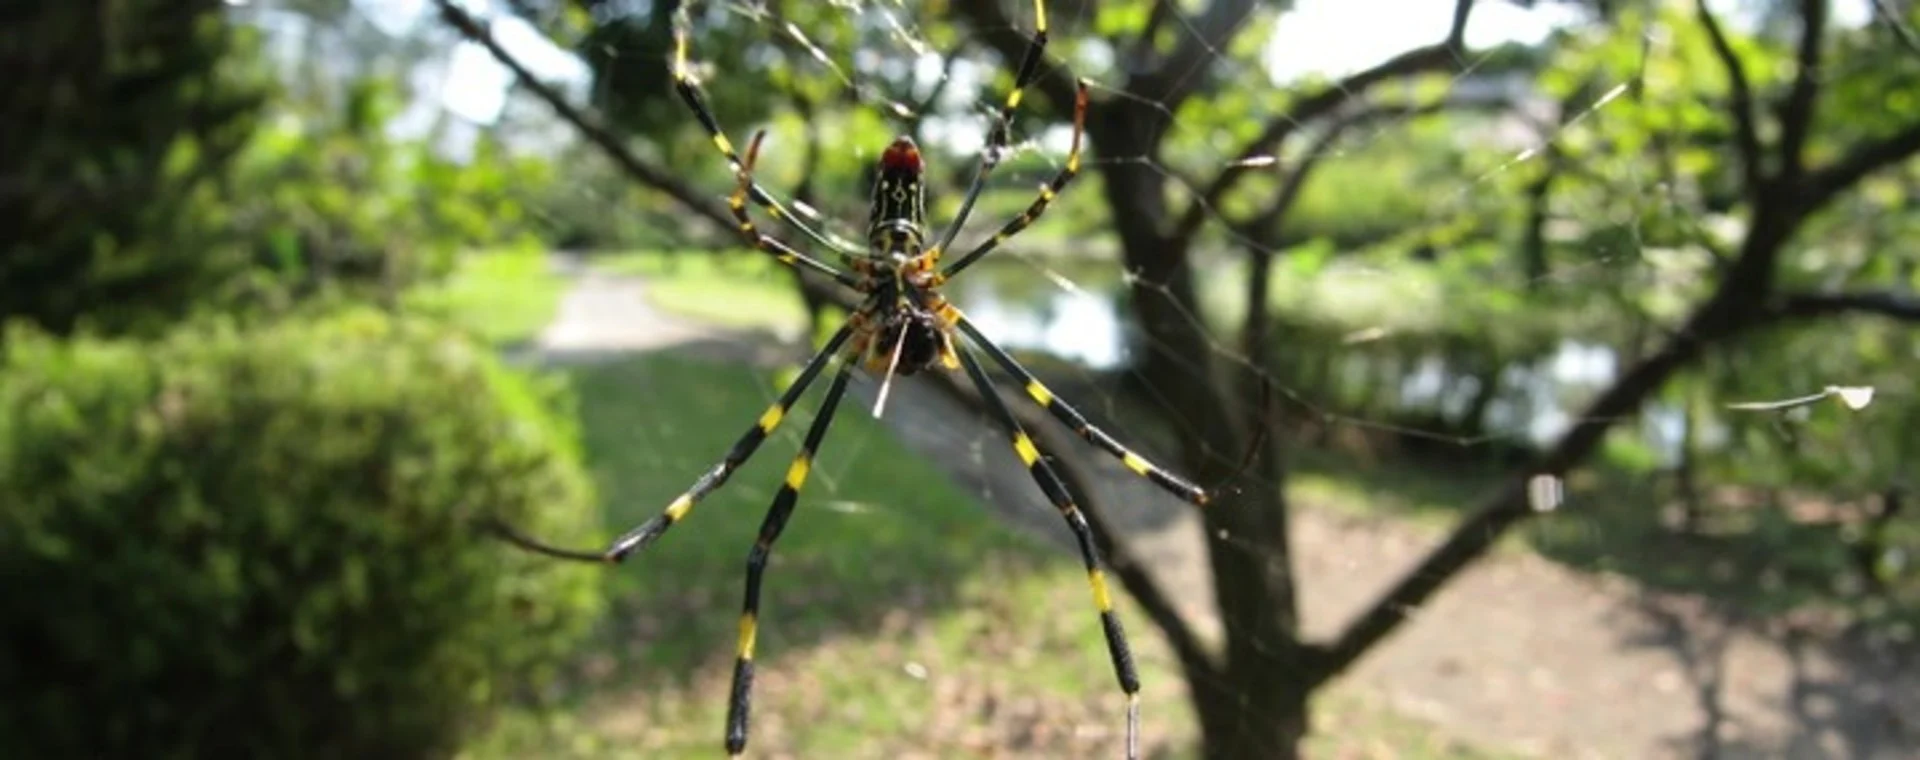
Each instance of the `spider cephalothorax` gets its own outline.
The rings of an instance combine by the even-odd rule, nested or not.
[[[868,240],[875,257],[918,256],[926,244],[923,238],[925,213],[924,162],[918,147],[909,136],[901,136],[894,139],[881,154],[872,193]]]
[[[864,295],[858,307],[722,459],[655,517],[620,536],[602,553],[554,548],[501,525],[502,535],[525,548],[559,557],[618,562],[651,544],[688,515],[697,502],[723,485],[787,417],[789,409],[830,364],[840,364],[747,557],[747,576],[725,740],[730,755],[738,756],[746,747],[762,579],[773,545],[787,523],[853,371],[861,366],[882,378],[881,401],[892,378],[931,368],[963,369],[994,419],[1008,431],[1012,450],[1073,532],[1086,570],[1116,676],[1128,699],[1126,757],[1137,758],[1139,683],[1126,637],[1116,615],[1088,523],[1052,468],[1012,413],[968,345],[978,349],[1021,385],[1028,397],[1083,439],[1118,459],[1126,468],[1192,504],[1206,505],[1209,493],[1155,465],[1092,424],[987,337],[936,289],[1036,220],[1079,170],[1089,85],[1081,80],[1075,94],[1071,148],[1064,164],[1025,211],[950,263],[941,266],[943,251],[953,243],[1007,146],[1008,128],[1025,88],[1034,80],[1047,41],[1046,14],[1041,0],[1035,0],[1035,32],[1014,77],[1014,85],[991,128],[971,187],[938,239],[929,237],[925,219],[924,161],[919,147],[908,137],[895,138],[879,155],[865,250],[811,227],[752,180],[753,167],[764,132],[754,136],[743,158],[736,152],[706,105],[686,63],[688,23],[684,4],[675,15],[673,72],[677,91],[736,171],[737,185],[728,202],[741,234],[752,246],[789,265],[823,274]],[[837,253],[845,268],[826,262],[758,230],[747,209],[749,199],[816,245]]]

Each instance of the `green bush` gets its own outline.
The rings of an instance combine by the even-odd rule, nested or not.
[[[499,364],[486,350],[426,323],[361,312],[242,330],[225,325],[189,325],[152,344],[80,338],[68,343],[22,329],[8,335],[0,378],[0,573],[7,587],[0,611],[0,757],[412,757],[448,755],[501,701],[552,678],[564,654],[590,626],[600,604],[593,568],[524,555],[474,530],[476,516],[497,515],[550,535],[583,540],[596,524],[572,426],[549,413],[551,393]]]

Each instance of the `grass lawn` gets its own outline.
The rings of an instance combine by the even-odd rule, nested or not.
[[[532,340],[553,319],[567,284],[566,279],[551,270],[546,253],[538,249],[529,248],[497,251],[463,253],[454,274],[444,283],[410,293],[407,300],[409,306],[443,313],[484,339],[497,345],[511,345]]]
[[[1003,527],[931,465],[910,454],[866,414],[847,413],[836,420],[794,518],[774,552],[762,606],[752,746],[754,756],[839,757],[969,756],[997,752],[1042,757],[1117,757],[1124,712],[1081,571],[1072,555]],[[600,640],[580,651],[576,668],[549,692],[546,707],[519,709],[467,753],[469,757],[718,757],[746,552],[811,415],[805,401],[755,459],[659,543],[605,575],[613,610]],[[652,354],[618,363],[570,369],[609,536],[651,516],[704,470],[779,391],[772,374],[743,366]],[[1323,699],[1318,718],[1329,730],[1312,741],[1315,756],[1489,757],[1354,696]],[[1121,598],[1145,681],[1143,746],[1151,757],[1190,757],[1196,734],[1175,665],[1156,634]]]

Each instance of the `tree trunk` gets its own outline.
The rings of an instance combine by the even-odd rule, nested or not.
[[[1105,190],[1133,284],[1130,294],[1134,313],[1146,337],[1138,372],[1169,408],[1181,446],[1182,464],[1202,485],[1217,486],[1215,499],[1202,513],[1216,602],[1226,636],[1222,669],[1188,674],[1208,759],[1294,758],[1307,726],[1307,697],[1317,680],[1301,658],[1282,463],[1273,446],[1264,447],[1252,475],[1238,472],[1255,425],[1266,424],[1222,376],[1206,326],[1198,321],[1197,297],[1189,247],[1168,235],[1172,221],[1165,205],[1165,176],[1144,162],[1117,162],[1102,165]],[[1151,156],[1164,114],[1130,101],[1114,101],[1089,120],[1094,144],[1102,156]]]
[[[1307,734],[1309,725],[1308,698],[1310,691],[1305,679],[1288,677],[1283,673],[1271,673],[1265,668],[1243,667],[1211,678],[1190,680],[1193,703],[1202,728],[1201,757],[1207,760],[1293,760],[1300,757],[1300,743]]]

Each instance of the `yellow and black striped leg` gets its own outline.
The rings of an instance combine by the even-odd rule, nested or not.
[[[671,66],[677,92],[708,133],[713,144],[727,159],[737,173],[743,164],[709,107],[705,103],[700,87],[690,72],[687,62],[689,44],[687,12],[684,5],[674,13],[673,24],[675,51]],[[863,249],[855,244],[814,228],[792,213],[770,193],[756,183],[748,181],[748,195],[770,215],[792,227],[817,244],[827,247],[843,257],[864,255]]]
[[[728,711],[725,746],[730,756],[737,757],[744,750],[748,736],[751,690],[754,673],[754,656],[762,581],[773,546],[781,534],[796,505],[797,498],[810,471],[814,455],[823,440],[845,391],[856,362],[848,361],[837,372],[798,453],[795,457],[762,524],[757,539],[747,557],[747,572],[743,610],[740,620],[737,656]]]
[[[1063,168],[1045,185],[1041,187],[1037,198],[1017,217],[1006,224],[993,236],[953,262],[941,272],[941,279],[951,278],[1024,229],[1040,217],[1057,196],[1079,172],[1081,157],[1081,146],[1089,97],[1087,81],[1083,79],[1078,82],[1073,120],[1072,142],[1067,160]]]
[[[1009,134],[1014,113],[1022,101],[1026,87],[1030,85],[1036,75],[1046,47],[1048,38],[1047,17],[1043,0],[1035,0],[1035,29],[1015,76],[1014,85],[1003,104],[999,117],[990,127],[987,143],[982,150],[974,179],[957,213],[933,249],[937,253],[946,251],[968,219],[978,198],[982,194],[987,178],[1000,163],[1010,138]]]
[[[734,445],[721,461],[700,477],[691,488],[672,501],[661,513],[617,538],[606,550],[598,552],[561,548],[548,545],[498,521],[489,522],[488,527],[507,541],[527,550],[557,558],[616,563],[651,544],[688,513],[695,503],[723,485],[733,472],[746,462],[783,420],[787,412],[827,365],[841,350],[854,332],[854,325],[851,321],[839,329],[807,364],[785,392]]]
[[[1139,697],[1140,684],[1130,649],[1121,624],[1112,608],[1111,597],[1088,523],[1060,480],[998,394],[980,364],[970,351],[961,346],[958,352],[962,365],[994,416],[1010,432],[1014,450],[1048,499],[1058,508],[1074,536],[1084,563],[1119,685],[1127,696],[1126,757],[1130,760],[1137,758]]]
[[[1206,490],[1167,471],[1120,443],[1108,433],[1088,422],[1080,412],[1058,397],[1012,357],[983,334],[957,309],[948,304],[942,310],[942,315],[958,328],[972,343],[982,349],[1005,371],[1019,381],[1029,396],[1082,438],[1117,458],[1130,470],[1170,493],[1197,506],[1205,506],[1211,497]]]
[[[802,370],[787,390],[761,416],[754,425],[735,444],[723,460],[698,479],[692,487],[673,501],[662,513],[616,540],[607,553],[608,560],[619,561],[629,554],[644,548],[685,516],[698,501],[723,485],[732,474],[751,457],[758,447],[784,419],[788,410],[825,367],[837,354],[855,330],[850,321],[833,335],[826,345]]]
[[[761,130],[755,133],[750,141],[744,161],[736,164],[738,185],[735,192],[729,197],[729,209],[738,224],[738,230],[749,243],[773,256],[787,266],[802,266],[829,275],[847,287],[860,289],[860,281],[850,274],[807,255],[779,240],[758,231],[746,208],[749,192],[753,186],[752,173],[765,132]]]

